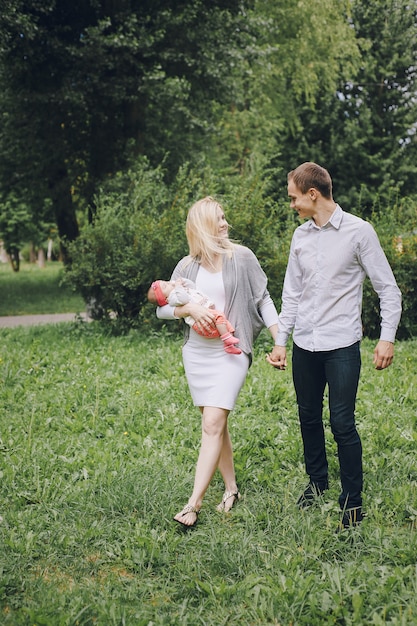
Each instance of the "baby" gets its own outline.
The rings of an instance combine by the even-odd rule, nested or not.
[[[223,342],[225,352],[233,354],[240,354],[241,350],[235,346],[240,341],[233,335],[234,329],[223,313],[216,310],[213,302],[204,294],[195,289],[195,285],[192,281],[185,278],[180,278],[175,281],[170,281],[158,280],[152,283],[147,295],[149,301],[154,304],[161,306],[168,304],[172,306],[180,306],[189,302],[193,302],[210,309],[216,314],[215,322],[216,328],[203,328],[196,324],[195,320],[190,316],[185,317],[185,322],[191,326],[198,334],[210,338],[220,337]]]

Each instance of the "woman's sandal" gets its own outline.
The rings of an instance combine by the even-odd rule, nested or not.
[[[195,516],[195,521],[191,524],[187,524],[179,519],[174,518],[176,517],[172,518],[183,527],[187,529],[195,526],[197,522],[198,518],[199,512],[195,507],[189,504],[183,508],[183,510],[178,514],[181,518],[190,513],[194,513],[196,517]]]
[[[234,500],[231,507],[227,510],[227,512],[231,510],[238,500],[240,500],[241,496],[240,492],[237,489],[235,492],[231,491],[225,491],[223,495],[222,500],[217,507],[216,507],[219,512],[225,511],[225,504],[228,499],[234,496]]]

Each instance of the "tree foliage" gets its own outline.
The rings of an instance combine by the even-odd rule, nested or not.
[[[332,173],[337,198],[342,205],[369,216],[377,195],[388,200],[393,190],[403,196],[417,194],[417,138],[416,134],[417,104],[417,3],[404,0],[379,0],[369,3],[354,0],[351,18],[351,28],[360,51],[360,63],[355,71],[339,75],[337,87],[332,94],[324,90],[313,107],[305,98],[299,110],[300,126],[295,133],[290,131],[285,138],[285,145],[291,153],[291,165],[296,166],[301,160],[315,160],[326,166]]]
[[[19,271],[20,263],[20,259],[19,252],[25,242],[33,238],[34,231],[31,212],[29,208],[17,200],[12,192],[3,204],[0,216],[0,233],[2,233],[3,243],[4,248],[10,259],[12,267],[14,271]]]
[[[354,72],[360,61],[359,49],[348,19],[349,2],[341,3],[337,0],[313,0],[294,3],[287,0],[272,3],[267,0],[257,0],[248,15],[253,37],[252,52],[246,59],[246,63],[241,70],[242,89],[239,93],[240,99],[233,98],[228,108],[221,108],[219,112],[218,132],[219,138],[215,162],[219,164],[226,155],[227,163],[242,172],[248,159],[262,163],[273,159],[274,167],[282,167],[283,179],[293,160],[297,148],[293,144],[300,140],[303,127],[303,107],[307,106],[314,112],[323,94],[333,95],[342,77],[346,79]]]
[[[26,237],[34,237],[54,219],[61,239],[69,265],[69,279],[105,319],[111,311],[120,319],[137,320],[150,280],[169,273],[178,257],[187,252],[183,229],[186,209],[201,195],[213,194],[226,201],[234,236],[257,251],[276,289],[275,298],[278,302],[290,235],[295,223],[281,207],[286,193],[286,172],[306,160],[316,160],[331,171],[336,199],[346,208],[367,216],[396,205],[397,198],[417,194],[416,87],[416,0],[376,0],[371,4],[353,0],[280,0],[272,3],[265,0],[212,0],[172,0],[5,0],[0,19],[0,150],[0,235],[17,250]],[[415,290],[406,267],[416,259],[408,253],[395,258],[411,303]]]
[[[0,141],[4,158],[0,171],[1,190],[4,196],[12,189],[38,211],[49,197],[60,235],[71,241],[79,235],[75,209],[91,206],[98,186],[105,177],[127,168],[137,155],[146,155],[155,167],[163,160],[166,173],[172,180],[181,164],[204,155],[222,167],[242,168],[249,154],[274,154],[280,145],[279,134],[270,131],[297,124],[294,102],[303,97],[312,104],[320,91],[333,89],[341,66],[349,68],[357,52],[344,15],[336,0],[291,3],[283,0],[272,5],[262,0],[237,3],[226,0],[215,0],[208,5],[200,0],[180,2],[125,0],[118,2],[83,0],[7,0],[1,19],[0,82],[3,114]],[[327,20],[328,32],[323,31],[322,22]]]
[[[98,184],[107,176],[125,168],[134,155],[146,154],[154,164],[164,158],[174,173],[193,145],[202,145],[198,135],[208,125],[212,101],[225,101],[234,88],[234,82],[229,79],[229,64],[238,63],[244,51],[245,23],[238,4],[225,0],[213,0],[208,7],[200,0],[170,2],[135,0],[116,2],[89,0],[8,0],[1,21],[0,84],[2,88],[2,131],[0,139],[5,161],[0,168],[0,183],[3,196],[13,191],[23,199],[30,198],[35,211],[46,197],[50,198],[60,236],[71,241],[79,235],[74,198],[79,200],[81,206],[92,203]]]

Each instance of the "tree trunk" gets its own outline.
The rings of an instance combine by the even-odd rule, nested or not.
[[[29,261],[30,263],[34,263],[36,262],[36,258],[35,247],[33,242],[30,242],[29,253]]]
[[[67,172],[65,165],[58,166],[51,174],[49,181],[49,185],[53,202],[53,209],[60,239],[60,244],[61,256],[64,264],[68,264],[70,261],[67,244],[75,240],[79,234],[79,229],[74,206],[72,200],[71,187]]]
[[[38,260],[37,258],[38,266],[41,268],[45,268],[46,263],[45,254],[45,253],[42,247],[40,247],[38,251]]]
[[[20,268],[20,264],[19,249],[15,246],[11,246],[7,251],[9,255],[10,260],[13,271],[18,272]]]

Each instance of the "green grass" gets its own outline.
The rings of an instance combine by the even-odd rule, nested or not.
[[[294,503],[306,481],[290,369],[279,373],[264,363],[265,337],[258,343],[256,356],[238,405],[230,418],[238,481],[244,500],[228,515],[215,511],[223,489],[217,474],[207,493],[196,529],[185,533],[171,519],[190,494],[199,441],[200,418],[189,397],[181,360],[181,339],[163,331],[108,338],[94,322],[0,330],[0,515],[0,622],[6,626],[37,625],[217,626],[222,625],[417,625],[417,538],[416,381],[415,357],[417,341],[398,343],[394,366],[381,373],[371,367],[373,343],[363,342],[363,367],[357,407],[357,419],[364,446],[366,520],[359,529],[337,535],[338,468],[334,443],[328,432],[331,489],[315,509],[300,513]]]
[[[28,314],[77,313],[84,311],[85,307],[83,300],[79,295],[75,294],[67,287],[61,285],[63,273],[63,265],[58,262],[48,262],[44,268],[40,268],[37,264],[22,263],[19,272],[14,272],[9,264],[0,264],[0,316],[10,316]]]

